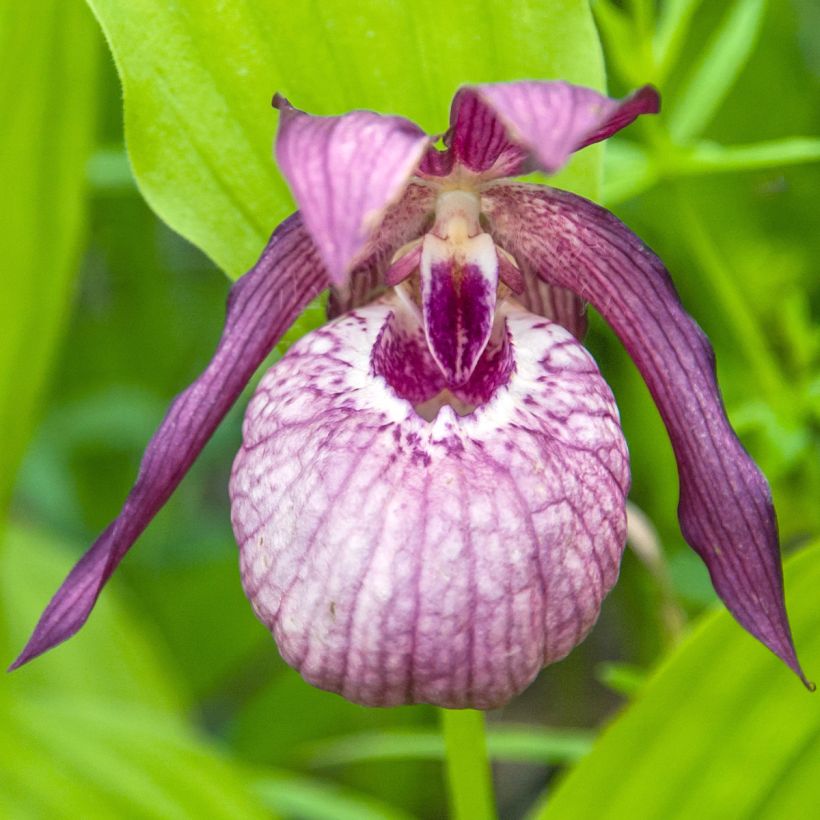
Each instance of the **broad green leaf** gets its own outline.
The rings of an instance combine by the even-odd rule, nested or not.
[[[687,78],[682,92],[671,111],[668,120],[671,133],[678,142],[685,142],[699,135],[717,112],[755,47],[765,12],[765,0],[736,0],[708,42]]]
[[[662,818],[669,820],[776,820],[810,816],[820,803],[820,710],[817,698],[806,691],[791,672],[741,629],[725,610],[708,615],[650,679],[635,702],[613,721],[590,753],[557,788],[537,816],[543,820]],[[820,543],[792,557],[786,564],[786,587],[796,645],[810,676],[820,671],[820,608],[816,591],[820,588],[820,547]]]
[[[270,154],[277,118],[269,107],[273,92],[282,91],[296,105],[317,114],[339,113],[354,107],[406,115],[434,134],[446,129],[450,97],[460,83],[525,78],[562,78],[599,88],[603,87],[603,69],[598,40],[586,0],[514,0],[504,4],[482,0],[365,0],[352,6],[347,0],[295,0],[284,5],[276,0],[213,4],[190,0],[168,3],[163,0],[88,0],[107,35],[123,84],[127,142],[136,180],[148,202],[166,222],[209,254],[230,275],[237,276],[255,261],[274,226],[294,207]],[[601,153],[587,149],[574,160],[560,184],[596,196]]]
[[[337,784],[284,772],[269,772],[254,784],[254,790],[263,802],[272,809],[286,816],[309,820],[411,820],[411,816],[400,809],[363,793]]]
[[[5,2],[0,9],[0,109],[4,113],[0,133],[0,175],[5,205],[0,223],[0,242],[4,255],[3,293],[0,307],[0,515],[5,508],[17,468],[35,420],[37,410],[63,327],[77,262],[84,215],[85,166],[92,147],[99,37],[92,18],[80,0],[43,0],[34,4]]]
[[[443,759],[445,750],[444,740],[440,732],[416,728],[416,730],[365,732],[311,744],[304,750],[311,765],[320,767],[342,765],[365,760]],[[490,757],[499,760],[550,765],[577,761],[590,750],[593,736],[588,731],[569,729],[546,729],[532,726],[490,725],[487,730],[487,744]]]

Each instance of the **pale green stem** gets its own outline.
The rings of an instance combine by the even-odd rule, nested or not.
[[[492,820],[496,818],[491,772],[487,751],[484,713],[479,711],[440,709],[446,754],[446,767],[451,809],[451,817],[455,820]]]

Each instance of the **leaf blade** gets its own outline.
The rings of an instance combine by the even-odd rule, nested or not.
[[[813,698],[791,679],[788,673],[734,625],[726,612],[720,611],[707,616],[648,682],[638,699],[611,724],[588,757],[575,768],[539,812],[538,818],[619,818],[633,816],[732,818],[775,817],[780,805],[816,805],[820,797],[820,783],[797,773],[789,785],[790,765],[808,747],[814,756],[820,736],[820,713]],[[820,668],[820,617],[816,605],[816,589],[820,579],[820,545],[815,545],[787,561],[786,576],[794,633],[808,667]],[[607,795],[604,804],[589,800],[593,794]]]

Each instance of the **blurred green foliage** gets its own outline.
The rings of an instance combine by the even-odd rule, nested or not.
[[[241,401],[115,578],[81,636],[0,682],[0,815],[12,817],[441,817],[445,812],[443,744],[431,709],[367,710],[307,686],[278,659],[268,633],[257,624],[239,586],[225,487],[241,424]],[[32,8],[0,3],[0,89],[6,115],[0,132],[5,268],[0,361],[0,502],[33,431],[0,551],[0,647],[10,662],[67,568],[119,508],[148,439],[170,398],[200,372],[218,338],[227,286],[225,275],[153,215],[138,192],[123,148],[121,86],[90,14],[78,3],[42,0]],[[730,418],[772,483],[786,552],[797,551],[820,534],[820,333],[818,329],[820,49],[814,0],[703,2],[696,0],[594,2],[613,95],[653,80],[663,92],[664,112],[609,141],[603,199],[667,261],[686,305],[712,338]],[[657,528],[665,576],[629,555],[595,632],[565,662],[546,670],[527,692],[489,720],[500,816],[523,817],[546,788],[548,816],[594,816],[611,795],[609,817],[668,817],[670,805],[711,817],[804,816],[818,799],[810,772],[820,753],[816,702],[724,614],[708,617],[679,648],[666,619],[669,576],[675,605],[694,618],[715,599],[704,570],[682,541],[676,521],[677,479],[666,433],[634,367],[604,325],[594,320],[588,343],[617,396],[633,460],[633,499]],[[271,91],[282,90],[297,104],[321,113],[368,106],[412,116],[432,131],[444,128],[450,92],[457,82],[554,74],[595,85],[602,78],[583,2],[361,3],[353,14],[345,4],[225,3],[197,15],[198,4],[92,0],[123,74],[132,162],[145,197],[165,218],[234,276],[249,264],[290,202],[269,155],[275,117],[266,110]],[[799,647],[809,676],[820,676],[816,549],[797,556],[787,579]],[[597,157],[589,151],[560,182],[594,192]],[[322,321],[318,304],[289,338]],[[153,69],[140,74],[126,69],[135,54]],[[74,306],[67,330],[64,320],[75,271]],[[215,167],[231,168],[229,188],[221,187]],[[765,816],[755,795],[768,790]]]
[[[93,146],[93,117],[98,98],[96,83],[99,44],[92,16],[77,2],[43,1],[31,9],[9,2],[0,6],[0,102],[4,116],[0,137],[0,176],[6,200],[0,225],[0,245],[4,250],[5,277],[0,309],[0,457],[0,516],[4,510],[52,361],[54,349],[61,336],[75,273],[84,213],[85,164]]]

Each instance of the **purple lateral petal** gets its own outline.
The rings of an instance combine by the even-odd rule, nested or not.
[[[613,100],[591,89],[559,81],[521,81],[463,87],[455,96],[451,113],[451,128],[447,140],[455,160],[474,172],[498,178],[518,175],[537,167],[548,173],[556,172],[575,150],[607,137],[629,124],[640,114],[655,113],[659,110],[659,95],[648,85],[623,100]],[[421,167],[432,175],[437,168],[431,159]],[[441,160],[437,161],[443,168],[447,165]]]
[[[273,103],[280,111],[280,122],[276,142],[276,156],[281,170],[286,179],[333,282],[339,284],[344,282],[369,241],[381,224],[387,210],[399,200],[429,143],[429,138],[413,123],[400,117],[386,116],[367,111],[355,111],[341,116],[329,117],[312,116],[294,108],[278,94]]]
[[[483,173],[492,178],[515,176],[522,172],[530,153],[527,149],[510,138],[507,125],[498,118],[492,109],[477,92],[480,87],[467,87],[459,90],[453,100],[450,115],[450,128],[444,138],[447,149],[441,152],[431,145],[420,166],[421,172],[431,177],[446,176],[452,173],[455,165],[459,163],[475,173]]]
[[[496,187],[483,201],[495,241],[552,284],[571,289],[595,307],[612,326],[644,377],[669,432],[680,474],[679,518],[684,536],[707,564],[717,592],[740,623],[779,656],[805,681],[796,656],[785,609],[776,520],[767,482],[737,438],[726,417],[715,376],[713,351],[701,329],[684,311],[672,283],[660,260],[610,212],[575,195],[539,186],[513,185]]]
[[[615,581],[625,538],[625,496],[628,486],[627,456],[612,395],[590,357],[565,329],[516,308],[506,318],[517,360],[508,384],[471,415],[459,417],[446,405],[429,424],[382,379],[369,377],[371,351],[396,307],[378,303],[348,314],[299,341],[264,378],[246,414],[243,443],[231,479],[232,521],[240,548],[243,584],[259,618],[271,629],[284,659],[315,685],[369,706],[425,702],[451,707],[495,708],[525,688],[544,664],[560,659],[585,636],[597,617],[603,597]]]
[[[327,277],[297,213],[279,226],[256,265],[231,288],[224,331],[216,352],[201,377],[175,399],[146,449],[137,479],[119,515],[78,562],[46,608],[30,640],[11,668],[16,668],[72,636],[85,623],[102,588],[128,550],[175,489],[263,359],[309,301],[327,285]]]

